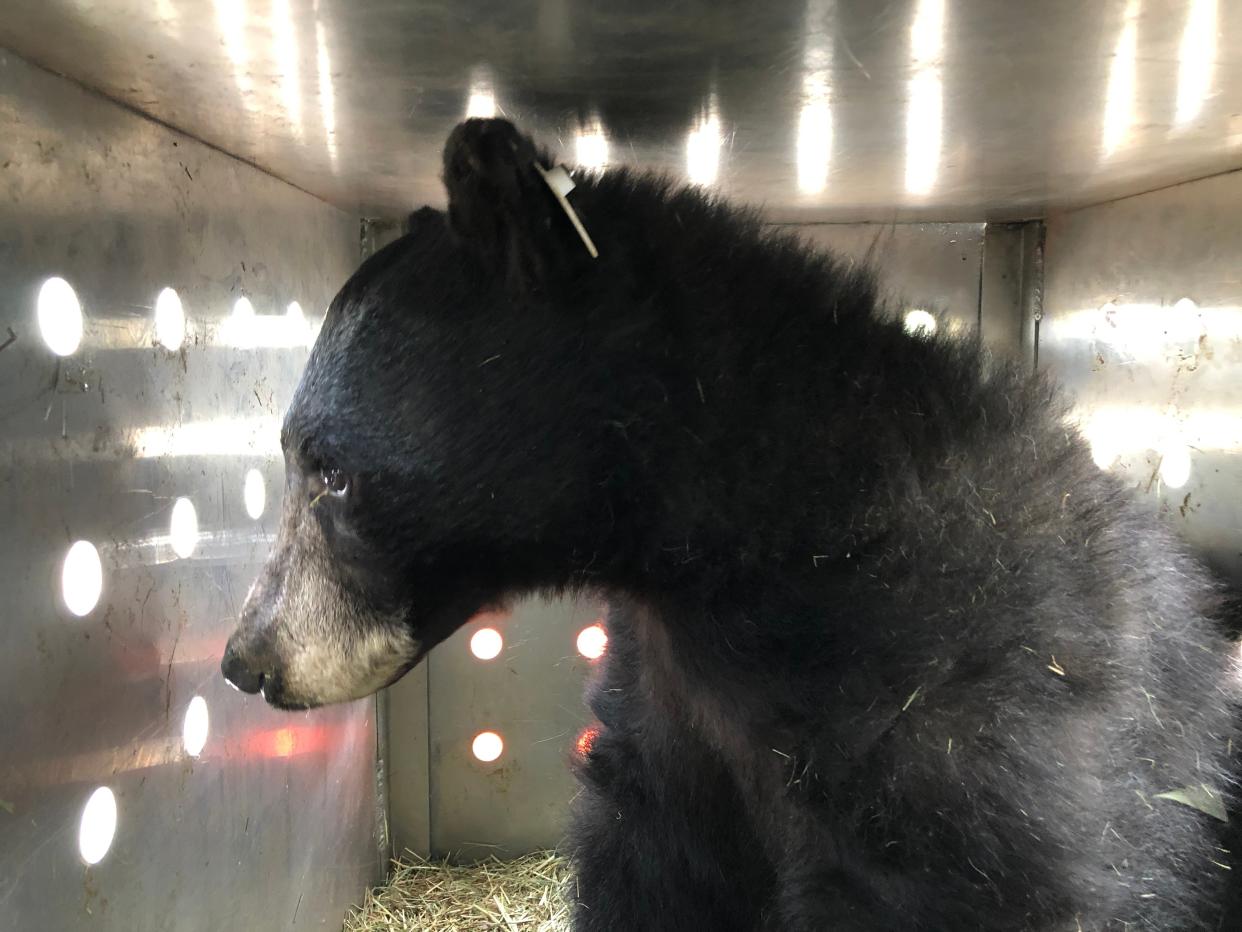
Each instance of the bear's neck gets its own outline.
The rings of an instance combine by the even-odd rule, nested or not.
[[[889,532],[891,514],[987,415],[968,408],[972,392],[961,387],[979,384],[977,349],[916,339],[861,310],[850,315],[793,315],[762,328],[716,330],[693,352],[693,386],[682,387],[681,422],[665,440],[663,455],[652,457],[652,486],[667,489],[637,569],[660,587],[673,591],[754,590],[764,583],[798,590],[825,577],[832,566],[855,560]]]

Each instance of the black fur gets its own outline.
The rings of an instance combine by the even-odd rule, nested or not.
[[[1156,794],[1200,783],[1225,792],[1234,707],[1232,650],[1214,627],[1221,594],[1179,542],[1092,461],[1054,386],[1013,366],[988,364],[976,343],[911,337],[880,307],[872,276],[763,229],[757,218],[666,182],[621,171],[583,178],[570,198],[601,250],[592,261],[531,166],[541,154],[504,122],[468,122],[445,151],[450,216],[420,210],[407,236],[366,262],[334,303],[287,422],[286,442],[356,477],[350,507],[321,514],[358,585],[396,587],[415,601],[411,625],[429,647],[479,608],[529,591],[595,588],[610,599],[610,647],[590,699],[603,731],[580,765],[582,791],[575,806],[577,930],[1042,930],[1217,929],[1230,859],[1209,816]]]

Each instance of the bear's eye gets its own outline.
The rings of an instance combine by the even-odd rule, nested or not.
[[[343,497],[348,493],[350,484],[348,475],[338,468],[334,467],[327,467],[321,470],[321,481],[326,492],[336,497]]]

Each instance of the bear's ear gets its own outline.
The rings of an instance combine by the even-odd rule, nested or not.
[[[450,135],[444,151],[444,179],[449,201],[448,216],[451,230],[487,272],[503,275],[509,287],[521,293],[539,289],[588,255],[567,211],[544,175],[552,166],[551,159],[506,119],[471,119],[459,125]]]
[[[416,235],[427,230],[442,228],[444,221],[443,213],[428,206],[424,206],[409,214],[405,223],[404,232],[408,235]]]

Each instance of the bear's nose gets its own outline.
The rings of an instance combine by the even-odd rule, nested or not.
[[[227,682],[235,688],[247,694],[258,694],[262,688],[265,680],[272,672],[268,669],[264,669],[264,665],[247,659],[236,647],[235,639],[231,638],[226,647],[221,663],[221,671]]]

